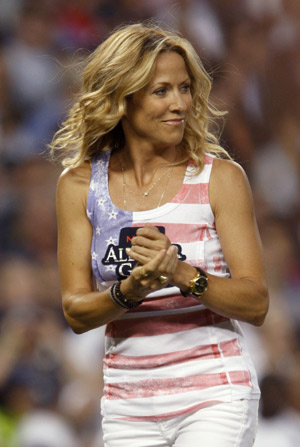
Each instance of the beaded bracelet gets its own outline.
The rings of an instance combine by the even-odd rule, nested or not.
[[[138,307],[143,301],[144,300],[138,301],[131,300],[125,297],[122,293],[120,287],[121,282],[119,281],[118,281],[111,286],[109,290],[110,296],[110,297],[115,304],[126,309],[130,309]]]

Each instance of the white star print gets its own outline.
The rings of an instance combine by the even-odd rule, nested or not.
[[[103,166],[104,162],[104,160],[98,160],[96,164],[99,166]]]
[[[87,210],[87,214],[88,218],[91,218],[92,216],[92,212],[91,212]]]
[[[97,260],[97,256],[98,256],[94,251],[92,254],[92,260]]]
[[[105,200],[103,199],[98,199],[97,202],[98,206],[101,206],[103,209],[104,207]]]
[[[116,239],[114,239],[111,235],[110,237],[107,241],[106,239],[107,245],[112,244],[116,245],[114,244],[116,244]]]
[[[113,265],[109,265],[106,267],[106,271],[115,271],[115,267]]]
[[[113,212],[109,213],[109,220],[112,219],[116,219],[116,217],[118,213],[114,212],[116,211],[111,211]]]
[[[96,229],[96,235],[100,235],[101,230],[100,227],[97,226]]]

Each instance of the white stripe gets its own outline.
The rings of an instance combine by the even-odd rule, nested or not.
[[[168,287],[152,292],[146,296],[146,300],[148,298],[159,297],[176,296],[181,295],[180,289],[178,287],[172,286],[173,287]]]
[[[109,353],[135,356],[136,355],[158,355],[193,348],[199,346],[205,339],[209,343],[213,344],[229,340],[236,336],[232,328],[231,321],[226,321],[228,322],[221,323],[216,327],[221,330],[215,331],[213,327],[208,326],[192,329],[171,334],[164,334],[141,337],[134,337],[134,339],[123,339],[106,337],[106,343]]]
[[[134,383],[141,380],[145,380],[146,378],[153,379],[181,378],[195,375],[199,375],[199,370],[203,374],[216,374],[227,373],[243,369],[248,371],[248,367],[242,367],[240,360],[241,360],[240,356],[226,357],[226,367],[224,371],[224,363],[222,357],[207,359],[198,359],[172,365],[139,370],[133,369],[118,369],[110,368],[108,372],[107,369],[104,369],[104,383],[113,383],[130,382]]]
[[[122,415],[125,416],[144,416],[164,414],[180,409],[182,410],[198,403],[214,400],[220,400],[225,402],[229,402],[233,399],[237,400],[241,398],[246,398],[250,395],[251,391],[249,387],[233,386],[230,388],[226,385],[221,385],[213,389],[211,388],[196,391],[192,391],[170,395],[156,396],[148,398],[141,398],[118,400],[112,400],[102,399],[102,407],[104,414]],[[151,411],[149,407],[151,404]]]
[[[195,168],[192,166],[188,166],[186,172],[185,178],[184,179],[184,183],[187,184],[208,183],[209,181],[210,175],[212,168],[212,164],[205,164],[202,170],[199,174],[195,175]]]
[[[143,212],[139,212],[138,216],[134,211],[133,214],[133,223],[138,223],[142,221],[148,222],[152,222],[169,223],[174,224],[178,223],[187,225],[191,224],[206,224],[208,223],[213,224],[214,220],[214,216],[209,204],[184,204],[170,203],[170,209],[168,213],[163,213],[160,220],[155,213],[151,213],[151,215],[147,216],[141,216],[140,213],[146,213],[147,211]],[[187,217],[188,219],[188,224],[187,223]]]

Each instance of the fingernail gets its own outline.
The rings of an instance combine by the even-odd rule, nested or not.
[[[127,247],[128,248],[125,248],[126,253],[130,253],[131,251],[131,249]]]

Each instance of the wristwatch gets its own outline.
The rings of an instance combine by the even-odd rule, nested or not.
[[[196,276],[191,280],[190,281],[190,287],[188,291],[189,292],[185,292],[181,291],[182,295],[185,296],[191,295],[197,297],[201,297],[208,287],[208,278],[206,273],[202,269],[198,267],[194,267],[198,272]]]

